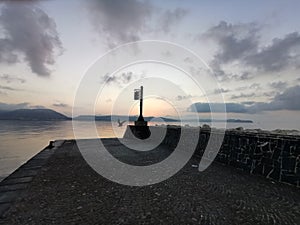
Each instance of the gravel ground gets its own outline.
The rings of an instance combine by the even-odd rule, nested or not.
[[[271,181],[264,178],[247,174],[234,168],[214,163],[205,171],[201,173],[191,165],[198,164],[199,159],[193,158],[179,173],[167,180],[155,185],[140,187],[131,187],[114,183],[102,177],[89,167],[80,154],[74,141],[67,141],[52,155],[47,164],[33,180],[26,191],[25,197],[16,202],[0,221],[0,224],[129,224],[232,224],[300,224],[300,190],[292,186]],[[139,161],[144,159],[156,161],[158,156],[164,158],[169,154],[169,150],[161,145],[157,150],[161,153],[153,152],[149,155],[143,154]],[[115,139],[105,139],[106,146],[111,147],[111,151],[129,151]],[[124,161],[134,160],[135,154],[122,154]]]

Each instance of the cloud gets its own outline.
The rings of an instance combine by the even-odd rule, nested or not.
[[[132,72],[124,72],[120,74],[109,75],[111,74],[105,74],[102,79],[102,82],[106,82],[105,83],[110,85],[111,84],[115,84],[119,85],[126,84],[130,82],[139,75],[132,74],[134,73]]]
[[[13,104],[0,102],[0,111],[10,111],[20,109],[45,109],[45,107],[40,105],[31,105],[30,103],[26,102]]]
[[[300,36],[298,32],[295,32],[288,34],[282,39],[278,38],[274,38],[271,44],[267,46],[257,50],[254,54],[250,54],[244,59],[245,63],[256,68],[269,72],[280,71],[290,66],[295,66],[300,56],[299,52],[300,48]]]
[[[243,72],[240,74],[235,74],[230,76],[237,81],[243,81],[248,80],[254,77],[253,76],[250,72]]]
[[[240,103],[225,103],[226,111],[232,113],[257,113],[265,111],[274,111],[283,110],[300,111],[300,86],[298,85],[286,89],[283,93],[279,93],[269,102],[261,102],[247,101]],[[199,102],[191,105],[188,109],[188,111],[195,112],[203,113],[207,113],[211,111],[210,106],[212,106],[214,112],[223,112],[221,107],[225,107],[223,103],[211,103],[209,106],[209,103],[203,103]]]
[[[218,25],[214,26],[204,33],[203,37],[215,40],[219,45],[221,47],[218,53],[214,56],[215,63],[227,63],[237,59],[243,58],[244,57],[257,48],[258,41],[258,37],[257,33],[260,29],[256,23],[243,23],[235,25],[229,24],[225,21],[221,21]]]
[[[62,45],[56,29],[56,25],[53,19],[48,16],[43,10],[28,2],[24,3],[20,1],[6,1],[1,9],[0,24],[4,35],[0,39],[0,62],[9,64],[16,63],[21,61],[21,56],[24,55],[23,60],[28,63],[33,73],[34,73],[40,76],[49,76],[51,72],[48,66],[53,65],[55,62],[54,56],[57,49],[60,53],[62,50]]]
[[[15,104],[11,104],[0,102],[0,110],[6,111],[10,111],[18,109],[25,109],[30,108],[30,104],[26,102]]]
[[[282,90],[286,88],[287,86],[287,82],[279,81],[278,82],[274,82],[270,83],[270,87],[274,88],[275,89]]]
[[[53,105],[54,107],[65,108],[70,106],[68,104],[60,103],[54,103]]]
[[[253,93],[247,93],[249,94],[243,93],[238,94],[240,95],[232,95],[231,98],[232,99],[246,98],[250,98],[255,96],[257,94]]]
[[[269,97],[271,97],[273,99],[276,94],[277,96],[278,92],[274,91],[267,91],[269,92],[264,92],[263,91],[262,96]]]
[[[152,33],[160,32],[169,33],[173,27],[177,25],[187,14],[187,10],[181,8],[177,8],[173,10],[165,10],[154,5],[153,1],[143,0],[90,0],[85,2],[86,8],[91,22],[95,30],[110,48],[116,47],[117,45],[129,42],[133,42],[141,39],[141,36],[146,33]]]
[[[252,89],[259,89],[260,88],[260,84],[258,83],[254,83],[250,85],[249,88]]]
[[[178,95],[176,98],[177,101],[180,101],[192,98],[192,95]]]
[[[180,8],[176,8],[176,9],[172,11],[170,10],[165,11],[162,15],[159,20],[159,26],[162,31],[166,33],[169,33],[171,29],[172,26],[176,25],[180,21],[187,15],[188,11],[185,9]]]
[[[30,105],[30,107],[28,108],[33,109],[45,109],[47,108],[41,105]]]
[[[215,94],[226,93],[230,92],[230,90],[229,89],[219,88],[220,89],[215,89],[213,93]]]
[[[140,39],[141,32],[148,29],[148,24],[154,11],[154,7],[149,1],[127,0],[88,0],[86,4],[91,21],[93,25],[96,30],[107,42],[110,47],[114,47],[118,44],[128,42],[136,41]]]
[[[210,64],[217,76],[232,77],[236,79],[245,80],[250,78],[249,70],[253,70],[263,72],[277,72],[285,69],[291,66],[295,67],[299,66],[299,62],[300,56],[299,52],[300,48],[300,36],[298,32],[289,33],[282,38],[275,38],[267,45],[261,45],[260,40],[260,34],[261,28],[255,23],[246,23],[232,24],[222,21],[217,25],[212,27],[205,32],[201,37],[206,39],[213,40],[218,44],[219,48]],[[241,74],[235,75],[226,73],[223,69],[223,65],[228,64],[238,62],[248,70]]]
[[[7,83],[17,82],[22,83],[22,84],[26,82],[27,81],[23,78],[21,78],[14,76],[6,74],[2,74],[4,75],[0,75],[0,80],[1,80]]]
[[[0,85],[0,89],[5,90],[14,91],[19,90],[8,86],[6,86]]]
[[[300,100],[299,102],[300,96],[300,86],[298,85],[296,86],[294,86],[287,89],[282,93],[276,95],[273,100],[269,103],[268,103],[261,105],[261,109],[264,110],[270,111],[277,110],[300,110]]]

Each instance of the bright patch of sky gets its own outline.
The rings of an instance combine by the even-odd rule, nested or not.
[[[193,51],[203,59],[214,71],[219,84],[218,90],[213,86],[207,86],[208,91],[204,93],[198,90],[187,76],[171,67],[146,63],[129,67],[114,74],[119,82],[110,82],[100,108],[96,106],[98,114],[109,114],[115,100],[124,88],[135,82],[139,85],[138,80],[151,76],[158,76],[172,82],[183,90],[185,94],[178,94],[175,90],[157,89],[157,97],[152,99],[149,104],[160,106],[155,109],[147,110],[149,114],[165,116],[174,113],[168,101],[163,107],[162,99],[166,98],[187,114],[191,113],[188,109],[192,103],[206,103],[208,95],[214,102],[214,95],[222,94],[226,103],[229,111],[235,111],[229,107],[239,107],[245,111],[231,112],[235,118],[255,118],[266,113],[277,118],[281,116],[282,121],[299,119],[300,104],[298,100],[300,96],[300,24],[298,17],[299,1],[191,1],[154,1],[132,0],[109,1],[83,0],[65,1],[54,0],[46,1],[5,1],[0,4],[0,102],[11,106],[23,103],[27,107],[43,106],[71,115],[72,107],[77,88],[89,67],[101,56],[111,49],[125,43],[141,40],[159,40],[173,42]],[[144,80],[145,94],[149,88],[160,86]],[[128,91],[128,102],[124,102],[124,107],[135,104]],[[189,73],[200,76],[199,71],[190,69]],[[122,111],[121,107],[117,113],[128,113]],[[198,112],[201,113],[202,108],[197,108]],[[107,74],[99,74],[102,78]],[[105,82],[99,78],[98,82]],[[82,113],[86,113],[83,107]]]

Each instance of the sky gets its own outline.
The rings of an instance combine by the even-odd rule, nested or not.
[[[94,73],[93,79],[86,83],[86,92],[80,97],[88,102],[88,92],[94,88],[98,90],[94,106],[96,114],[138,114],[138,102],[133,100],[133,89],[143,85],[145,98],[145,115],[158,116],[176,116],[178,111],[187,117],[196,114],[208,118],[213,107],[218,111],[219,105],[225,105],[228,118],[251,119],[255,121],[271,121],[281,123],[299,124],[300,98],[300,22],[298,18],[299,1],[194,1],[190,0],[184,1],[177,0],[169,1],[115,0],[33,1],[23,1],[12,0],[0,2],[0,110],[10,110],[22,108],[49,108],[70,116],[75,106],[77,114],[87,114],[91,112],[85,104],[73,105],[81,85],[90,73]],[[98,68],[102,56],[113,53],[115,49],[125,44],[144,40],[155,40],[166,44],[153,52],[161,50],[162,59],[169,60],[179,59],[178,54],[166,50],[170,44],[192,52],[192,56],[183,57],[181,62],[172,65],[161,62],[147,62],[128,65],[113,71],[105,71],[104,67]],[[191,58],[196,54],[204,63],[197,65]],[[141,54],[143,45],[138,43],[135,55]],[[195,80],[201,81],[197,87]],[[183,67],[187,68],[184,74]]]

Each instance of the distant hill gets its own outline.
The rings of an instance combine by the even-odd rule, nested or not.
[[[82,116],[75,117],[74,120],[93,121],[117,121],[119,118],[122,122],[123,120],[136,121],[138,117],[137,116],[133,116],[115,115],[105,115],[101,116],[85,115],[80,115]],[[155,117],[151,116],[149,117],[144,117],[145,120],[148,121],[152,120],[154,122],[159,122],[161,119],[165,121],[166,122],[180,122],[180,120],[173,119],[164,117]],[[253,121],[251,120],[231,119],[228,119],[226,120],[214,120],[214,122],[219,122],[238,123],[253,123]],[[210,119],[199,119],[199,122],[204,122],[208,123],[213,121]],[[191,120],[182,120],[188,122]]]
[[[213,122],[221,122],[236,123],[253,123],[253,121],[252,120],[248,120],[234,119],[221,120],[215,119],[217,120],[205,119],[199,119],[199,122],[204,122],[208,123]]]
[[[57,121],[70,120],[72,119],[62,114],[50,109],[20,109],[12,111],[0,111],[0,120],[17,120],[38,121]],[[119,119],[122,121],[126,120],[127,121],[136,121],[138,117],[136,116],[113,115],[104,115],[100,116],[86,115],[80,115],[80,116],[73,118],[73,120],[88,121],[116,121]],[[159,122],[162,120],[166,122],[180,122],[180,120],[164,117],[156,117],[151,116],[143,118],[147,121]],[[250,120],[230,119],[226,120],[214,120],[214,122],[220,122],[241,123],[254,123]],[[206,122],[208,123],[213,121],[210,119],[200,119],[199,122]],[[190,120],[182,120],[187,122]]]
[[[47,121],[66,120],[70,120],[70,118],[62,114],[50,109],[17,109],[19,110],[9,111],[1,111],[0,114],[0,120],[20,120],[39,121]]]
[[[82,120],[87,121],[91,120],[102,121],[117,121],[119,118],[122,122],[123,120],[136,121],[138,117],[136,116],[131,116],[115,115],[106,115],[100,116],[84,115],[80,115],[82,116],[75,117],[74,120]],[[163,117],[156,117],[150,116],[152,117],[144,117],[145,120],[148,121],[152,120],[157,122],[161,120],[160,119],[164,120],[166,122],[178,122],[179,120],[172,119]]]

